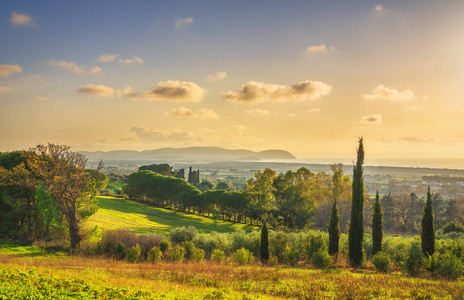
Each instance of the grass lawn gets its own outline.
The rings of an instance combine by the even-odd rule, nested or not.
[[[183,226],[194,226],[201,233],[211,233],[212,231],[221,232],[233,232],[236,228],[241,228],[247,231],[251,231],[253,227],[241,223],[237,223],[218,221],[216,226],[211,218],[204,217],[192,214],[187,214],[139,203],[134,201],[113,197],[102,196],[97,198],[99,199],[99,209],[95,215],[91,216],[84,226],[88,229],[97,227],[99,231],[122,228],[132,230],[139,233],[148,232],[152,232],[167,235],[172,228]]]

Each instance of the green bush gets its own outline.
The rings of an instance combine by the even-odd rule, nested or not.
[[[424,258],[420,244],[416,242],[413,242],[410,249],[408,254],[407,255],[406,259],[402,265],[402,269],[407,273],[412,276],[416,276],[420,273],[424,263]]]
[[[165,239],[161,241],[158,246],[164,255],[166,254],[169,249],[171,249],[171,242],[168,240]]]
[[[270,236],[270,251],[272,256],[276,256],[278,260],[280,263],[284,262],[284,256],[285,250],[287,246],[288,240],[288,235],[284,232],[278,231],[280,232],[275,232],[275,234]]]
[[[215,249],[212,251],[211,258],[211,259],[217,263],[221,263],[224,262],[225,258],[225,252],[219,249]]]
[[[310,238],[310,240],[306,243],[304,248],[305,252],[305,256],[307,261],[312,261],[313,256],[317,253],[320,252],[325,251],[327,248],[326,244],[324,240],[321,235],[317,235]]]
[[[192,254],[191,259],[192,261],[197,262],[203,261],[205,257],[205,251],[201,249],[195,248]]]
[[[453,221],[449,222],[443,227],[443,233],[446,234],[452,232],[459,232],[464,233],[464,226]]]
[[[147,257],[148,261],[152,263],[159,262],[162,260],[163,254],[163,253],[158,246],[155,246],[149,250]]]
[[[185,259],[187,260],[191,260],[194,252],[195,252],[196,248],[192,241],[186,241],[182,243],[182,247],[184,248],[185,252]]]
[[[289,247],[287,247],[286,252],[285,250],[284,257],[285,263],[291,266],[293,266],[297,265],[300,260],[300,252],[298,248],[293,246]]]
[[[464,262],[451,253],[448,253],[441,256],[439,261],[437,270],[440,275],[444,277],[452,280],[456,280],[462,276],[464,271]]]
[[[138,243],[136,246],[132,246],[131,248],[127,249],[127,256],[126,254],[127,261],[133,263],[138,262],[140,261],[141,253],[141,249]]]
[[[237,263],[241,265],[253,263],[254,259],[254,257],[252,253],[247,249],[243,248],[241,248],[235,252],[234,256]]]
[[[174,262],[183,262],[185,257],[185,250],[182,246],[178,245],[177,246],[170,249],[169,248],[168,257],[169,261]]]
[[[187,228],[184,226],[180,227],[177,227],[172,229],[170,232],[169,236],[172,242],[179,244],[180,244],[187,241],[193,241],[193,240],[198,234],[198,232],[196,228],[192,226],[190,226]]]
[[[124,259],[126,256],[126,246],[121,242],[119,242],[116,246],[114,250],[115,254],[115,257],[118,259]]]
[[[374,255],[372,259],[372,262],[376,270],[377,271],[383,273],[389,273],[391,270],[391,261],[390,256],[386,253],[382,251],[380,251]]]
[[[320,250],[313,254],[311,260],[313,266],[317,268],[324,269],[330,266],[332,262],[332,258],[328,253],[326,249],[320,249]]]

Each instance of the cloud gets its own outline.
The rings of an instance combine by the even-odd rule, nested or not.
[[[313,108],[315,109],[311,109],[303,111],[302,111],[295,113],[286,113],[282,115],[284,115],[290,117],[294,117],[302,115],[309,114],[320,113],[321,110],[318,108]],[[278,112],[277,114],[279,114]]]
[[[27,15],[19,13],[13,12],[12,12],[10,20],[12,25],[19,26],[31,26],[35,25],[31,17]]]
[[[329,94],[331,90],[331,86],[319,81],[305,81],[292,85],[267,84],[261,82],[249,81],[242,86],[241,90],[233,92],[234,91],[229,91],[223,94],[223,97],[227,100],[239,103],[279,102],[287,102],[291,100],[298,101],[309,100],[313,100]]]
[[[101,97],[108,97],[113,96],[115,92],[113,88],[102,85],[89,84],[78,88],[77,91],[79,93],[87,94],[96,96]]]
[[[211,82],[214,82],[224,80],[227,76],[226,72],[218,72],[215,74],[207,76],[207,80]]]
[[[413,91],[409,89],[406,89],[401,92],[395,89],[391,89],[381,84],[376,87],[368,94],[362,94],[361,97],[367,100],[380,100],[403,101],[411,101],[417,98],[416,97]]]
[[[116,54],[103,54],[98,57],[97,61],[102,62],[111,62],[115,60],[119,56]]]
[[[378,12],[381,12],[385,10],[382,4],[379,4],[375,6],[374,10]]]
[[[158,82],[157,86],[152,88],[150,91],[144,93],[144,97],[149,100],[161,100],[177,102],[200,102],[205,94],[205,90],[196,84],[192,82],[182,81],[177,80],[173,81]]]
[[[220,119],[220,116],[215,112],[211,109],[201,108],[194,111],[184,107],[179,107],[181,108],[174,108],[169,111],[165,111],[165,116],[176,117],[192,118],[207,119]]]
[[[35,96],[34,96],[33,100],[39,102],[43,103],[48,102],[51,100],[47,97],[45,97],[37,95]]]
[[[0,65],[0,77],[7,77],[14,73],[18,73],[22,72],[22,67],[18,65],[9,65],[4,64]]]
[[[1,86],[0,87],[0,94],[4,93],[8,93],[12,91],[13,91],[13,89],[9,87]]]
[[[306,50],[307,53],[323,53],[329,51],[335,51],[335,47],[328,47],[324,44],[320,45],[315,45],[307,47]]]
[[[148,129],[140,127],[132,127],[130,131],[136,134],[140,142],[145,143],[164,143],[166,142],[179,144],[180,143],[188,143],[199,139],[190,132],[181,131],[177,130],[173,130],[169,133],[158,131],[154,129]]]
[[[117,90],[116,93],[117,97],[120,98],[125,97],[136,98],[140,96],[139,93],[135,92],[134,91],[130,86],[126,86],[125,88],[121,90]]]
[[[52,59],[48,61],[49,65],[56,67],[60,67],[65,69],[75,74],[88,74],[86,73],[94,74],[99,73],[103,70],[100,67],[96,66],[95,67],[91,69],[87,69],[86,66],[80,66],[72,62],[62,61],[64,60],[56,61]]]
[[[254,108],[256,109],[250,109],[245,111],[246,114],[255,115],[270,115],[270,111],[266,110],[263,110],[259,108]]]
[[[132,57],[134,58],[129,58],[122,60],[124,59],[119,59],[119,62],[122,64],[142,64],[143,62],[143,60],[137,56]]]
[[[382,123],[382,119],[381,114],[372,114],[374,115],[365,116],[361,117],[361,123],[376,124],[380,124]]]
[[[426,139],[424,139],[416,137],[403,137],[402,136],[401,141],[403,141],[411,143],[430,143],[434,141],[432,138]]]
[[[193,18],[191,17],[187,18],[176,18],[175,23],[174,23],[176,28],[180,28],[188,26],[192,24],[193,24]]]

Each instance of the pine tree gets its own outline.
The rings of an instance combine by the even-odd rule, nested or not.
[[[380,200],[379,195],[377,190],[376,197],[376,199],[373,207],[372,230],[372,239],[373,243],[372,248],[372,255],[374,255],[378,252],[382,250],[383,227],[383,214]]]
[[[427,198],[422,219],[421,226],[422,224],[421,232],[422,252],[426,255],[433,255],[435,250],[435,240],[434,221],[433,210],[432,197],[430,191],[430,187],[428,187]]]
[[[269,237],[267,224],[264,220],[261,235],[261,243],[260,256],[261,260],[263,263],[267,263],[269,259]]]
[[[334,201],[331,211],[331,215],[330,220],[328,225],[329,237],[329,246],[328,253],[331,255],[336,255],[338,254],[339,246],[339,237],[340,233],[339,232],[340,230],[339,225],[340,217],[338,211],[337,205],[337,201],[335,198]]]
[[[359,145],[357,151],[357,159],[356,164],[353,169],[352,197],[351,212],[351,218],[349,232],[349,259],[352,266],[357,267],[362,264],[363,254],[363,249],[362,245],[364,229],[363,226],[363,216],[364,194],[363,172],[364,154],[363,139],[362,136],[359,140]]]

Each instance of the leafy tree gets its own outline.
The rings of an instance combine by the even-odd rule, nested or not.
[[[185,179],[185,169],[182,168],[182,169],[177,170],[175,174],[175,177],[178,178]]]
[[[86,171],[95,182],[95,186],[98,191],[101,192],[106,189],[106,188],[108,184],[108,180],[107,176],[103,173],[98,170],[100,169],[86,169]]]
[[[139,167],[138,171],[148,170],[153,172],[156,173],[167,176],[171,176],[175,174],[174,173],[171,166],[168,164],[152,164],[150,165],[146,165]]]
[[[384,220],[384,225],[386,230],[393,230],[395,227],[395,211],[394,200],[393,195],[389,192],[382,197],[381,201],[381,205],[384,211],[384,216],[383,214]]]
[[[425,206],[421,224],[422,224],[421,234],[422,252],[426,255],[430,256],[434,254],[435,250],[435,242],[434,219],[433,212],[432,197],[430,191],[430,187],[428,187],[427,196],[427,200]]]
[[[331,214],[328,227],[329,235],[329,246],[328,253],[331,255],[337,255],[339,248],[340,227],[339,225],[340,221],[340,217],[338,212],[337,201],[338,198],[341,193],[342,183],[342,166],[332,165],[332,169],[334,173],[332,177],[332,192],[334,200],[331,210]]]
[[[268,222],[264,221],[261,233],[261,237],[260,254],[261,261],[266,264],[269,260],[269,234],[268,230],[267,223]]]
[[[202,182],[197,185],[198,189],[203,192],[210,190],[214,188],[214,184],[211,182],[207,180],[203,180]]]
[[[363,250],[362,245],[364,229],[363,226],[363,216],[364,194],[363,170],[364,156],[363,137],[359,138],[359,145],[357,149],[357,160],[353,170],[352,198],[351,213],[351,219],[349,231],[349,261],[353,267],[357,267],[362,264],[363,254]]]
[[[216,189],[228,190],[230,188],[228,183],[224,181],[218,181],[216,185]]]
[[[250,178],[247,182],[247,191],[250,201],[250,207],[249,207],[252,217],[257,219],[262,217],[266,213],[272,209],[275,198],[273,193],[274,189],[273,185],[273,181],[275,177],[275,171],[268,168],[266,168],[263,172],[259,171],[255,174],[255,178]]]
[[[372,230],[372,240],[373,244],[372,253],[373,256],[378,252],[382,250],[383,227],[383,214],[380,200],[379,195],[377,190],[376,195],[376,199],[373,207]]]
[[[201,171],[197,170],[198,171],[192,170],[192,167],[189,168],[188,181],[191,185],[196,186],[200,183],[200,172]]]

